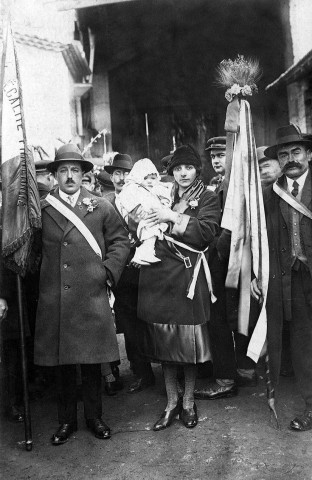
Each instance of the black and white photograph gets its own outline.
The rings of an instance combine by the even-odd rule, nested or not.
[[[312,480],[312,0],[1,0],[0,13],[0,480]]]

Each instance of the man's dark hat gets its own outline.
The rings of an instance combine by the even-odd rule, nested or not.
[[[35,163],[35,169],[37,174],[39,174],[50,173],[47,167],[48,164],[51,163],[50,160],[40,160],[36,162]]]
[[[213,149],[217,150],[220,149],[224,150],[226,147],[226,138],[225,136],[221,136],[219,137],[215,137],[208,139],[207,144],[205,150],[208,151],[212,150]]]
[[[113,164],[104,166],[105,171],[109,173],[110,174],[112,174],[114,170],[119,169],[121,169],[129,171],[132,169],[133,165],[132,159],[131,159],[130,155],[117,153],[114,158],[112,163]]]
[[[261,146],[256,149],[258,163],[259,163],[266,160],[272,160],[271,158],[267,157],[264,153],[267,148],[270,148],[267,146]]]
[[[177,148],[173,154],[169,164],[168,163],[167,171],[169,175],[173,175],[173,170],[176,166],[184,164],[187,165],[193,165],[197,171],[201,171],[202,164],[201,159],[198,153],[192,145],[186,144],[188,145],[183,145]]]
[[[312,148],[312,142],[310,136],[301,132],[300,128],[296,125],[291,123],[291,124],[278,128],[276,132],[276,144],[267,148],[264,152],[265,156],[273,159],[277,159],[277,152],[281,145],[296,143],[300,143],[305,144],[308,148]]]
[[[79,162],[84,173],[91,171],[94,167],[93,163],[85,160],[81,152],[77,146],[71,143],[64,145],[60,147],[56,153],[55,158],[53,162],[48,163],[47,168],[51,173],[56,173],[57,169],[61,162],[75,161]]]
[[[111,180],[110,178],[110,174],[107,172],[103,170],[96,175],[97,182],[98,181],[103,187],[108,188],[112,188],[110,189],[114,190],[114,185]]]

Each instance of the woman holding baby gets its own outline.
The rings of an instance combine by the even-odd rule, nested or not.
[[[174,419],[178,416],[187,428],[196,427],[198,420],[196,406],[194,402],[194,392],[197,364],[209,361],[211,357],[207,324],[210,317],[210,302],[215,300],[208,264],[209,247],[217,234],[220,217],[220,209],[217,196],[207,189],[199,177],[202,165],[198,153],[189,145],[183,145],[175,151],[168,166],[168,173],[174,176],[174,183],[171,208],[162,206],[154,209],[145,219],[146,228],[161,224],[168,223],[169,227],[164,233],[164,239],[157,238],[155,244],[155,254],[159,262],[141,266],[139,289],[138,316],[141,320],[140,330],[142,335],[140,342],[144,355],[152,361],[161,362],[163,369],[167,395],[167,406],[159,419],[154,426],[155,431],[169,427]],[[185,386],[183,398],[178,396],[177,377],[178,367],[182,367],[184,372]]]

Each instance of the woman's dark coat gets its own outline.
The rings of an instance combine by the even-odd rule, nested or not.
[[[197,255],[185,249],[177,247],[184,257],[189,257],[192,267],[187,269],[183,260],[177,256],[172,247],[168,245],[167,240],[156,242],[156,255],[162,262],[141,268],[139,287],[138,316],[142,322],[142,337],[141,342],[144,354],[152,359],[182,363],[200,363],[211,359],[210,353],[207,323],[210,317],[210,296],[203,267],[200,270],[193,300],[187,298],[187,289],[192,277]],[[192,210],[188,205],[186,210],[180,207],[179,203],[175,205],[174,210],[184,212],[182,225],[186,221],[186,229],[173,227],[172,235],[175,239],[197,250],[203,250],[212,243],[217,232],[220,214],[218,198],[213,192],[207,190],[202,193],[198,205]]]

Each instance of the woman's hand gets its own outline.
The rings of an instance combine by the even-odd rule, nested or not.
[[[177,219],[177,213],[172,211],[170,208],[155,208],[146,216],[145,221],[147,227],[151,227],[157,224],[164,222],[172,222],[174,223]]]
[[[251,283],[251,293],[252,297],[258,301],[260,303],[262,300],[262,292],[261,285],[259,285],[257,280],[258,279],[254,278]]]
[[[0,298],[0,321],[4,319],[5,319],[8,310],[8,306],[7,303],[5,299]]]

